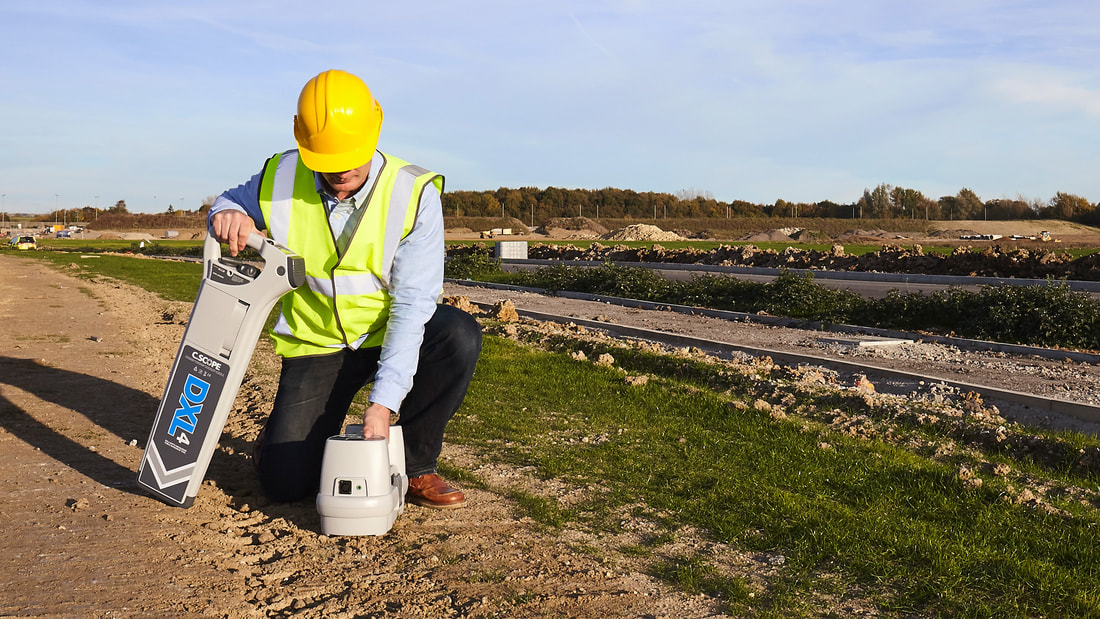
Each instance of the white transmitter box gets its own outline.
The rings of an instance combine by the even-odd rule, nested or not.
[[[401,426],[391,426],[389,440],[379,437],[364,437],[362,425],[349,425],[343,434],[329,437],[326,442],[322,464],[320,486],[316,501],[317,510],[321,518],[322,533],[326,535],[383,535],[389,531],[397,517],[403,513],[408,482],[406,474],[403,435]]]

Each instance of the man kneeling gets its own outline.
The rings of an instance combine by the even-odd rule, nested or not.
[[[442,291],[444,249],[440,175],[377,150],[383,110],[359,77],[332,69],[309,80],[299,98],[293,129],[298,148],[272,156],[251,180],[218,196],[207,221],[211,234],[228,245],[232,256],[244,248],[250,232],[261,230],[305,259],[307,283],[283,297],[280,316],[272,332],[276,351],[283,359],[279,388],[269,419],[257,442],[254,457],[263,491],[274,501],[296,501],[316,494],[326,438],[339,433],[352,399],[369,381],[373,383],[363,422],[365,435],[388,436],[392,412],[397,412],[404,435],[409,502],[438,509],[464,506],[466,497],[439,477],[437,467],[445,427],[465,398],[481,347],[481,326],[466,312],[436,302]]]

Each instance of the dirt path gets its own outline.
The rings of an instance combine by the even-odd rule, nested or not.
[[[716,600],[677,594],[645,574],[642,560],[621,557],[608,542],[568,528],[557,535],[540,531],[497,493],[467,488],[471,507],[446,513],[410,506],[385,537],[323,537],[313,504],[270,504],[258,494],[247,455],[274,393],[277,362],[263,337],[200,494],[190,510],[168,507],[137,490],[134,475],[191,305],[165,302],[137,288],[108,281],[79,281],[26,258],[0,255],[0,431],[0,532],[0,615],[55,617],[186,616],[607,617],[707,617],[716,614]],[[443,457],[499,488],[524,481],[523,473],[502,467],[450,444]]]

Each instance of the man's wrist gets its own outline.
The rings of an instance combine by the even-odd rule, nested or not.
[[[384,421],[388,423],[393,412],[393,411],[384,405],[373,402],[371,402],[363,414],[365,418],[369,417],[373,420]]]

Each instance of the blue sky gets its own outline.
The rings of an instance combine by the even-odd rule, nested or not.
[[[446,175],[448,189],[489,190],[503,186],[616,187],[645,191],[705,190],[719,200],[851,202],[881,182],[913,188],[934,199],[970,187],[981,197],[1048,200],[1059,190],[1100,202],[1100,4],[1083,1],[857,0],[833,2],[803,0],[654,2],[649,0],[583,1],[262,2],[249,0],[141,1],[6,0],[0,7],[0,43],[4,50],[0,104],[0,191],[7,211],[40,212],[125,200],[133,212],[162,212],[169,206],[189,208],[254,174],[268,155],[294,146],[291,125],[299,90],[311,76],[332,67],[361,75],[386,110],[380,148]]]

